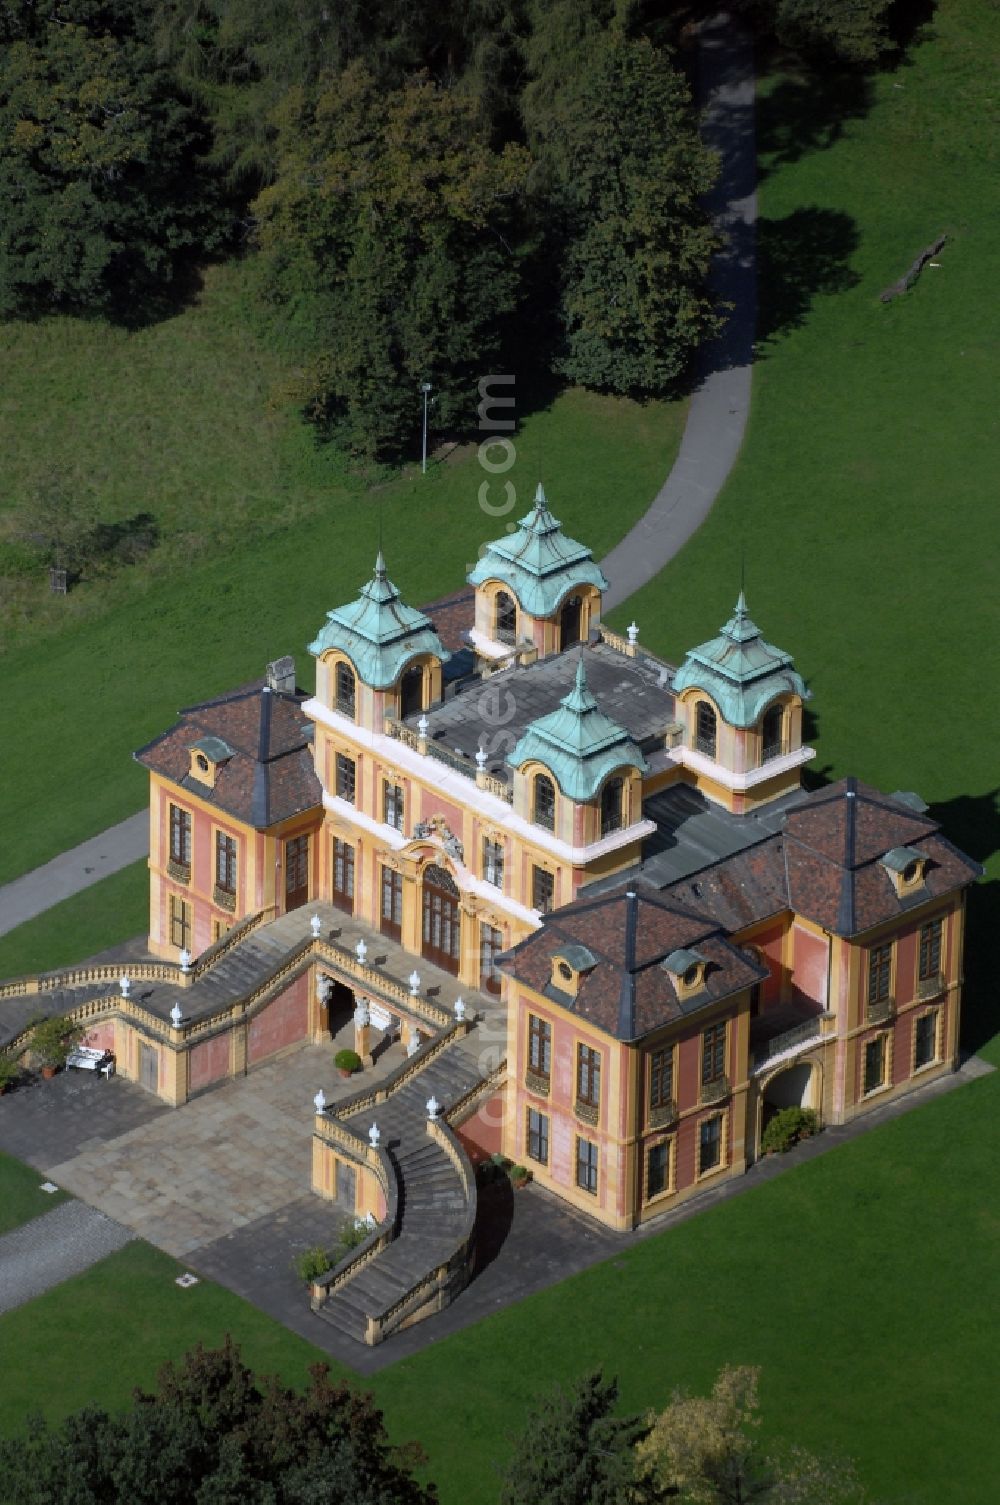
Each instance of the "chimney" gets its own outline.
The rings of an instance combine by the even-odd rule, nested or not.
[[[295,662],[294,657],[287,655],[267,664],[266,679],[268,688],[274,692],[294,694],[296,689],[295,678]]]

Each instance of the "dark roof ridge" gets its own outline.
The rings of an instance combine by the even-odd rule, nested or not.
[[[636,1036],[636,993],[635,986],[636,960],[635,954],[639,899],[636,891],[631,889],[626,892],[626,911],[625,952],[619,1000],[618,1034],[621,1039],[631,1040]]]
[[[647,892],[636,895],[637,899],[662,911],[699,921],[711,927],[720,928],[714,919],[677,901],[664,901],[662,895],[666,890],[652,888]],[[629,888],[623,892],[616,888],[582,902],[575,900],[569,905],[561,907],[565,910],[572,908],[573,914],[586,914],[593,910],[628,898]],[[633,884],[639,875],[633,873],[629,882]],[[560,911],[554,911],[553,916],[557,915]],[[686,881],[681,878],[678,882]]]

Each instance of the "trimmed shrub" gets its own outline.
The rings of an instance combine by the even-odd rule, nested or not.
[[[53,1016],[40,1019],[35,1023],[30,1040],[30,1049],[43,1066],[63,1066],[68,1055],[83,1034],[81,1027],[65,1016]]]
[[[334,1059],[334,1063],[338,1070],[353,1072],[358,1071],[362,1065],[361,1057],[354,1050],[345,1048],[337,1052]]]
[[[762,1136],[761,1146],[763,1153],[785,1152],[801,1140],[810,1137],[818,1131],[819,1125],[815,1110],[792,1106],[778,1111],[768,1124]]]

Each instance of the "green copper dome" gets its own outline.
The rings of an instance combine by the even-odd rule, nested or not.
[[[736,727],[748,728],[754,725],[770,702],[781,695],[792,693],[804,699],[809,697],[801,677],[794,669],[791,657],[763,640],[758,628],[749,616],[744,595],[741,590],[735,611],[717,637],[689,651],[675,677],[672,688],[675,696],[690,687],[698,687],[713,697],[726,723]]]
[[[537,617],[551,617],[568,591],[575,586],[590,584],[602,591],[608,589],[608,583],[588,548],[563,534],[560,522],[549,512],[543,488],[539,483],[533,509],[520,523],[515,532],[486,546],[485,552],[467,578],[468,584],[479,585],[490,580],[499,580],[511,589],[524,612]]]
[[[602,712],[587,685],[582,657],[578,664],[574,687],[554,712],[528,725],[506,761],[516,769],[533,760],[540,762],[551,772],[563,794],[577,803],[593,799],[605,778],[616,770],[628,765],[645,773],[648,766],[639,748],[627,731]]]
[[[380,549],[373,578],[362,588],[359,598],[351,604],[329,611],[327,621],[308,650],[318,657],[330,649],[342,651],[352,662],[361,681],[374,689],[385,689],[395,684],[408,661],[427,653],[444,662],[450,658],[425,614],[404,604],[396,587],[387,577],[384,559]]]

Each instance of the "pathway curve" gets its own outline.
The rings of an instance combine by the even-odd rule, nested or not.
[[[0,1238],[0,1313],[12,1310],[72,1276],[80,1273],[134,1239],[135,1233],[80,1201],[67,1201]]]
[[[698,69],[703,139],[720,153],[723,168],[708,205],[727,242],[710,271],[710,285],[718,300],[733,305],[721,337],[703,349],[698,362],[701,379],[691,398],[689,413],[676,462],[647,512],[600,564],[611,585],[602,602],[605,613],[620,604],[659,573],[705,519],[734,464],[743,439],[749,409],[756,314],[754,235],[757,209],[754,121],[755,87],[750,33],[723,12],[700,27]]]
[[[722,11],[699,28],[698,94],[703,113],[703,137],[722,157],[722,172],[708,205],[728,244],[713,264],[709,282],[718,299],[733,306],[721,337],[703,350],[698,361],[701,379],[693,394],[677,461],[647,512],[600,563],[611,584],[602,604],[608,613],[657,575],[704,521],[733,466],[742,443],[749,408],[756,309],[754,230],[756,218],[753,55],[748,31]],[[148,854],[148,815],[144,810],[0,889],[0,936],[62,900]]]

